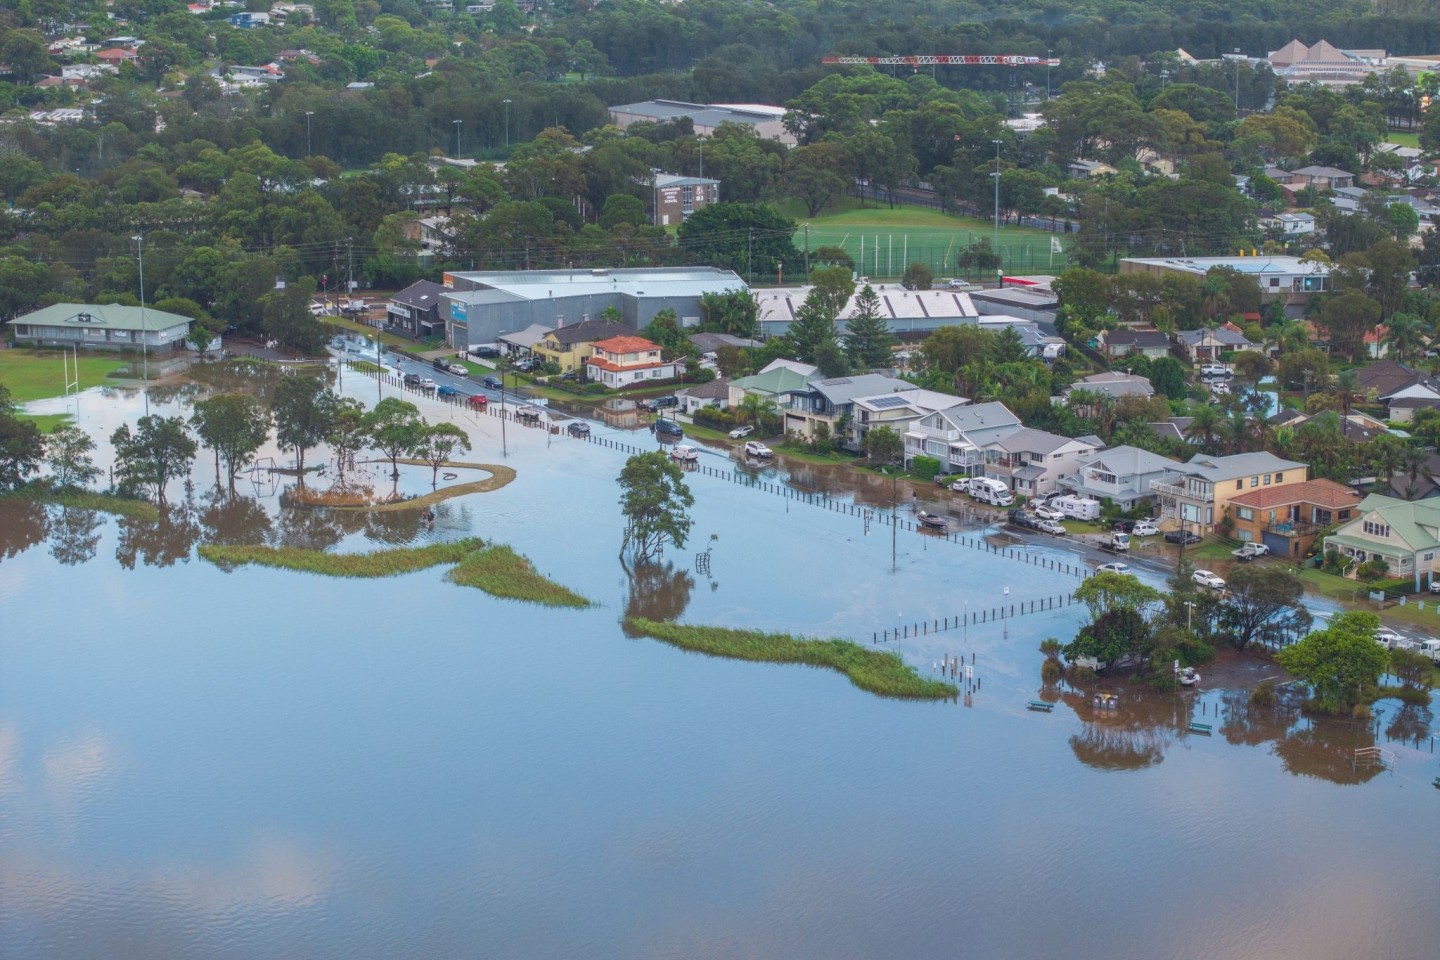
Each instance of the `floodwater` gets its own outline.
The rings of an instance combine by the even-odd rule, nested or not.
[[[433,530],[406,511],[372,516],[282,508],[283,479],[242,477],[236,501],[215,492],[208,453],[158,524],[14,503],[0,505],[0,947],[12,957],[703,958],[716,957],[1431,958],[1440,953],[1430,715],[1385,704],[1378,724],[1311,723],[1292,708],[1253,711],[1240,688],[1144,697],[1121,688],[1119,709],[1097,709],[1084,691],[1040,688],[1040,640],[1074,634],[1082,608],[1044,604],[1079,581],[1047,565],[1078,562],[1062,545],[1022,547],[1012,556],[885,526],[890,482],[866,479],[856,513],[715,474],[783,484],[787,466],[746,467],[710,451],[690,479],[696,500],[691,544],[636,577],[622,567],[615,485],[624,451],[511,426],[509,487],[441,503]],[[710,659],[622,632],[625,613],[861,639],[898,626],[965,616],[966,625],[885,642],[926,673],[947,656],[972,664],[979,688],[956,702],[912,703],[873,698],[830,671]],[[193,555],[209,539],[351,549],[470,535],[508,543],[599,606],[585,611],[540,609],[448,584],[439,569],[382,581],[350,581],[248,567],[227,574]],[[86,405],[81,423],[99,433],[137,412],[137,397],[117,392]],[[854,495],[835,471],[800,466],[793,482],[843,502]],[[651,445],[649,436],[597,425],[597,439]],[[401,491],[428,490],[429,469],[403,468]],[[1387,766],[1356,765],[1356,748],[1381,747]],[[988,611],[1031,603],[1038,611],[994,621]],[[151,407],[181,413],[188,397],[178,392]],[[1050,715],[1025,709],[1036,698],[1057,702]],[[499,450],[478,450],[468,459],[498,462]]]

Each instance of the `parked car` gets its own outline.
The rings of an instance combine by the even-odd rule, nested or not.
[[[1191,545],[1200,542],[1200,537],[1188,531],[1171,531],[1164,534],[1164,540],[1169,543],[1178,544]]]
[[[1034,515],[1041,519],[1053,521],[1059,521],[1065,516],[1058,510],[1047,505],[1042,504],[1033,508]]]
[[[402,379],[404,386],[414,388],[418,388],[421,383],[421,378],[418,374],[412,373],[405,373]]]
[[[672,395],[668,396],[653,398],[648,401],[647,409],[657,410],[661,409],[678,407],[679,403],[679,398]]]
[[[1106,572],[1124,575],[1132,575],[1132,569],[1129,565],[1121,562],[1111,562],[1099,565],[1096,569],[1096,573]]]
[[[1432,580],[1429,586],[1429,592],[1433,594],[1440,594],[1440,580]]]
[[[1397,644],[1406,640],[1407,638],[1400,634],[1386,627],[1379,627],[1376,632],[1375,637],[1377,641],[1388,647],[1394,648]]]
[[[490,359],[499,358],[501,353],[497,347],[485,345],[473,348],[468,352],[473,356]]]
[[[498,390],[503,388],[502,380],[498,377],[491,375],[482,377],[481,382],[484,387]]]
[[[569,423],[566,427],[567,433],[573,437],[582,438],[590,436],[590,425],[583,421],[576,420]]]
[[[453,386],[447,384],[441,385],[436,390],[437,396],[442,397],[453,397],[459,395],[459,390]]]
[[[529,372],[535,369],[537,365],[537,361],[532,358],[523,358],[512,364],[512,369],[522,372]]]
[[[564,373],[559,376],[559,380],[570,382],[578,381],[581,377],[577,371],[570,371]]]
[[[454,376],[465,377],[469,377],[469,369],[459,364],[450,364],[447,368],[447,372]]]
[[[670,455],[671,459],[684,463],[694,463],[698,461],[698,451],[694,446],[687,444],[675,444],[670,451]]]
[[[483,394],[476,394],[469,397],[468,404],[471,409],[480,410],[486,409],[488,405],[488,397]]]
[[[428,393],[435,392],[439,386],[433,379],[425,378],[420,381],[419,388],[422,391]]]
[[[1046,519],[1039,519],[1036,525],[1038,529],[1049,534],[1058,536],[1066,533],[1064,526],[1054,520]]]
[[[651,429],[656,433],[657,437],[668,439],[679,439],[684,437],[683,430],[679,423],[675,421],[662,418],[656,421],[651,425]]]
[[[1118,532],[1132,533],[1137,521],[1127,519],[1123,519],[1113,522],[1111,529]]]
[[[744,425],[736,428],[730,431],[728,435],[733,439],[741,439],[748,436],[754,432],[755,427],[751,425]]]
[[[1247,542],[1237,549],[1232,551],[1232,555],[1237,559],[1244,561],[1250,560],[1269,553],[1269,547],[1263,543],[1251,542]]]
[[[449,364],[447,360],[443,358],[436,358],[432,360],[432,368],[438,371],[444,372],[448,372]]]
[[[1136,522],[1128,532],[1135,536],[1151,536],[1160,534],[1159,528],[1150,520],[1142,520]]]
[[[1013,525],[1026,529],[1035,529],[1040,521],[1033,515],[1023,508],[1015,508],[1007,511],[1007,522]]]
[[[1227,584],[1221,577],[1210,571],[1202,569],[1196,569],[1192,575],[1192,582],[1198,585],[1218,590],[1223,590]]]
[[[773,451],[761,442],[751,440],[744,443],[744,452],[746,456],[764,459],[770,459],[773,455]]]

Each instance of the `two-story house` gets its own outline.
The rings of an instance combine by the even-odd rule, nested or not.
[[[439,313],[441,294],[446,290],[442,285],[428,280],[419,280],[392,296],[386,305],[386,325],[388,330],[415,339],[425,339],[443,335],[445,324]]]
[[[1161,504],[1160,520],[1162,524],[1172,524],[1203,535],[1211,532],[1230,515],[1232,498],[1248,491],[1300,483],[1308,480],[1308,465],[1286,460],[1264,451],[1223,456],[1197,455],[1162,482],[1152,482],[1151,489]]]
[[[856,450],[864,449],[865,439],[869,431],[881,426],[887,427],[902,437],[914,422],[933,412],[969,402],[964,397],[913,387],[907,390],[852,399],[845,444]]]
[[[859,431],[853,425],[853,401],[858,398],[911,390],[914,384],[881,374],[863,374],[855,376],[810,380],[803,389],[792,392],[789,403],[783,410],[785,432],[809,440],[814,439],[821,424],[841,445],[856,450]]]
[[[1353,559],[1358,564],[1374,559],[1384,560],[1390,577],[1412,577],[1416,591],[1433,581],[1440,552],[1440,504],[1433,500],[1409,501],[1372,493],[1355,507],[1357,516],[1324,540],[1324,551],[1335,551]]]
[[[979,404],[961,404],[929,414],[912,424],[905,434],[905,463],[908,469],[916,456],[926,456],[940,461],[942,473],[981,476],[985,475],[986,458],[985,447],[997,440],[1023,429],[1023,423],[1002,403],[993,401]]]
[[[594,342],[591,346],[591,352],[585,361],[587,379],[613,389],[620,389],[649,381],[672,379],[680,375],[681,363],[663,360],[661,347],[648,339],[636,336],[618,336]]]
[[[634,337],[637,331],[629,327],[609,320],[588,320],[577,324],[565,325],[552,330],[532,347],[532,353],[543,361],[557,364],[563,373],[582,369],[596,342],[614,337]]]
[[[789,407],[793,394],[807,390],[809,381],[818,376],[818,367],[783,359],[777,359],[755,374],[732,380],[729,385],[728,406],[733,409],[740,408],[745,402],[746,396],[756,396],[761,402],[773,405],[777,414]]]
[[[1109,500],[1127,512],[1141,501],[1153,498],[1151,485],[1182,468],[1182,463],[1137,447],[1122,445],[1102,451],[1081,462],[1075,473],[1058,478],[1058,488],[1077,495],[1098,500]]]
[[[1057,479],[1076,470],[1079,463],[1093,455],[1104,444],[1096,437],[1070,438],[1031,428],[1024,428],[985,444],[985,475],[1006,483],[1015,493],[1029,497],[1045,496],[1055,492]]]
[[[1360,494],[1346,486],[1327,479],[1315,479],[1300,483],[1252,490],[1231,498],[1236,539],[1266,544],[1272,554],[1298,562],[1308,554],[1320,532],[1334,524],[1352,519],[1361,500]]]

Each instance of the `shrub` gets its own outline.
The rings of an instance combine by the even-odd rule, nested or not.
[[[1063,668],[1058,660],[1050,659],[1046,659],[1042,664],[1041,671],[1042,681],[1047,684],[1052,684],[1058,682],[1063,675]]]
[[[922,455],[914,458],[911,462],[911,472],[922,478],[932,480],[936,477],[942,466],[941,462],[937,459]]]
[[[1264,680],[1253,689],[1250,695],[1249,701],[1252,706],[1261,707],[1273,707],[1277,701],[1276,689],[1273,680]]]
[[[1384,578],[1388,572],[1388,567],[1384,560],[1379,558],[1369,560],[1359,565],[1356,569],[1356,578],[1363,582],[1371,582]]]

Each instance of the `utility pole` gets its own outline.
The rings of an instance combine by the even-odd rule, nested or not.
[[[461,129],[463,121],[460,119],[454,119],[452,122],[455,130],[456,146],[456,159],[459,160],[461,156]]]
[[[311,119],[314,113],[313,111],[305,111],[306,120],[307,140],[307,144],[306,157],[313,156],[312,143],[312,128]]]
[[[997,139],[993,140],[996,149],[996,162],[995,171],[992,175],[994,179],[994,222],[993,229],[994,233],[993,246],[993,252],[998,256],[1000,247],[998,241],[999,219],[1000,167],[1000,152],[1001,140]]]
[[[145,299],[143,265],[143,235],[135,235],[131,238],[137,242],[137,251],[139,270],[140,307],[141,327],[142,357],[142,378],[145,383],[144,394],[145,415],[149,417],[148,396],[148,328],[145,304]]]
[[[747,241],[747,283],[753,283],[753,227],[748,230]]]
[[[1235,64],[1235,86],[1234,105],[1238,119],[1239,109],[1238,105],[1240,72],[1240,61],[1239,56],[1241,52],[1241,48],[1234,48],[1234,54],[1236,55]]]
[[[510,144],[510,126],[509,122],[511,99],[507,98],[502,101],[504,106],[504,119],[505,147],[508,155]]]
[[[804,243],[805,267],[806,277],[808,278],[810,271],[809,230],[809,226],[807,223],[804,228]]]

